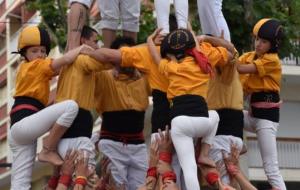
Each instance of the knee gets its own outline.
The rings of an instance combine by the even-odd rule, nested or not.
[[[67,106],[66,107],[68,112],[73,113],[77,115],[79,108],[78,104],[73,100],[67,100],[66,102]]]
[[[214,123],[218,123],[220,119],[218,113],[214,110],[209,110],[209,118],[211,118]]]

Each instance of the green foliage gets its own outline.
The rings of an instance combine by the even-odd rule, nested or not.
[[[292,0],[267,0],[269,1],[261,0],[225,0],[223,3],[223,12],[230,28],[231,33],[232,41],[240,52],[248,51],[252,49],[252,29],[255,24],[259,19],[264,18],[275,18],[281,21],[284,28],[285,33],[285,37],[282,42],[280,53],[281,57],[287,56],[291,53],[295,55],[300,55],[300,50],[299,46],[295,42],[299,40],[300,24],[299,15],[300,17],[300,1]]]
[[[67,0],[28,0],[30,1],[26,1],[27,8],[30,10],[40,10],[41,18],[42,16],[42,21],[39,26],[46,28],[50,34],[50,35],[52,39],[52,48],[56,45],[58,45],[62,51],[66,45],[67,25],[67,19],[66,15],[67,7]]]
[[[140,30],[139,30],[137,43],[145,43],[147,38],[156,28],[156,20],[153,16],[153,10],[149,8],[142,5],[141,9],[140,26]]]

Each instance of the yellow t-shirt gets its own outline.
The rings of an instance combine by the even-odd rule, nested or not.
[[[261,92],[259,91],[269,92],[271,91],[278,92],[280,91],[281,71],[281,65],[280,60],[277,53],[268,53],[256,59],[255,58],[255,52],[247,52],[249,53],[245,53],[239,58],[239,62],[242,64],[255,64],[255,65],[257,69],[257,73],[252,74],[248,74],[247,80],[243,83],[243,87],[246,92],[246,93]]]
[[[49,99],[50,85],[50,81],[54,75],[55,74],[52,68],[51,69],[51,64],[52,60],[48,58],[46,59],[37,59],[33,61],[29,62],[23,62],[19,67],[19,68],[16,79],[16,91],[14,95],[14,97],[23,96],[34,98],[41,102],[45,107],[47,104]]]
[[[127,75],[121,74],[116,78],[113,74],[113,70],[107,70],[109,71],[98,72],[96,75],[96,89],[95,93],[96,109],[98,113],[108,112],[113,111],[134,110],[139,111],[145,111],[147,108],[149,103],[148,101],[148,97],[150,93],[150,88],[147,81],[145,77],[141,77],[140,79],[136,80],[128,79]]]
[[[94,102],[95,80],[95,72],[110,68],[111,66],[109,64],[105,64],[101,63],[90,57],[86,55],[79,55],[73,64],[64,67],[61,71],[58,83],[56,99],[56,102],[59,102],[70,99],[75,101],[78,103],[79,107],[87,110],[91,110],[94,106]]]
[[[155,64],[149,51],[147,45],[139,45],[141,46],[129,47],[125,47],[121,48],[122,57],[122,61],[121,66],[126,67],[134,67],[141,71],[145,73],[150,85],[151,89],[155,89],[159,90],[163,92],[166,92],[168,87],[168,82],[167,78],[160,73],[158,69],[158,65],[156,64]]]
[[[238,55],[236,52],[236,57],[227,64],[222,66],[217,66],[215,69],[215,75],[210,80],[208,84],[207,99],[208,109],[221,109],[226,108],[239,110],[243,110],[243,91],[238,72],[237,73],[236,63],[238,59]]]
[[[195,61],[193,57],[187,56],[179,63],[165,59],[162,59],[159,66],[159,71],[167,77],[169,81],[169,86],[167,91],[167,95],[168,99],[172,99],[177,96],[188,94],[194,95],[198,95],[206,98],[207,90],[207,84],[210,76],[202,71],[199,66]],[[206,55],[212,67],[216,65],[223,65],[227,63],[228,59],[227,50],[221,47],[214,47],[207,43],[200,43],[200,51],[205,55]]]

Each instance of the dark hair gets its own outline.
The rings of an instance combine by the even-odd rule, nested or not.
[[[135,42],[133,38],[129,37],[117,37],[112,43],[110,47],[112,49],[118,49],[122,46],[124,45],[129,46],[134,46],[135,44]]]
[[[81,38],[89,39],[92,35],[94,33],[96,33],[98,36],[98,32],[93,28],[89,26],[85,25],[86,26],[83,26],[81,34]]]

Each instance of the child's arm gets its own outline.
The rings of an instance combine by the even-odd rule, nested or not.
[[[105,48],[101,48],[94,51],[91,51],[88,55],[95,59],[96,60],[103,63],[108,62],[116,66],[121,64],[122,58],[121,52],[120,50]]]
[[[244,74],[257,73],[257,69],[255,64],[251,63],[253,64],[237,64],[237,69],[240,74]]]
[[[88,52],[92,50],[92,48],[86,45],[81,45],[81,46],[69,51],[61,57],[52,61],[51,66],[54,72],[57,73],[59,72],[62,66],[70,64],[74,62],[77,56],[81,53],[87,54]]]
[[[215,37],[206,35],[200,35],[202,36],[197,36],[197,40],[199,43],[203,42],[207,42],[211,44],[212,46],[216,47],[220,46],[225,48],[233,55],[235,54],[235,50],[234,45],[230,42],[226,40],[219,37]]]
[[[157,51],[154,41],[159,34],[162,29],[157,29],[147,38],[147,42],[148,48],[152,57],[154,62],[157,64],[159,64],[161,60],[162,59],[160,54]]]

